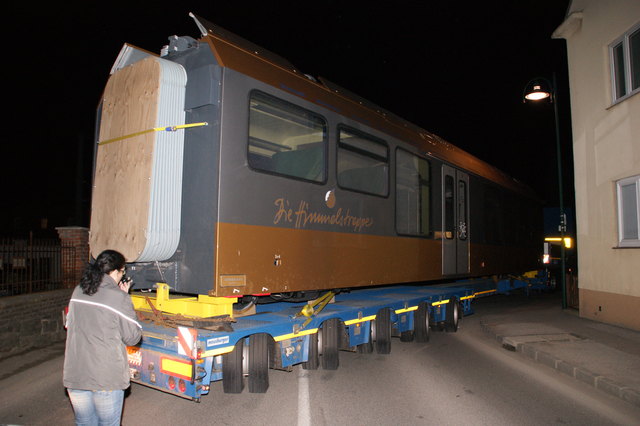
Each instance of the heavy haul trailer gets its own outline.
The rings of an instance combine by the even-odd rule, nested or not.
[[[131,348],[131,359],[146,367],[134,371],[140,381],[154,385],[162,371],[175,373],[173,381],[158,385],[161,389],[184,388],[189,397],[198,398],[211,380],[222,379],[227,391],[238,390],[240,350],[232,350],[240,341],[245,351],[261,353],[262,359],[248,364],[262,371],[265,351],[278,349],[294,356],[293,361],[277,356],[268,357],[271,368],[287,368],[298,360],[311,368],[316,362],[317,345],[310,343],[327,324],[325,334],[340,336],[340,347],[360,346],[361,333],[376,315],[374,324],[393,322],[400,333],[424,334],[426,309],[436,322],[442,322],[447,312],[456,317],[459,308],[443,309],[442,300],[468,300],[450,288],[421,289],[422,298],[412,296],[416,283],[432,284],[490,276],[498,278],[537,269],[542,215],[540,203],[528,188],[493,167],[432,134],[323,79],[310,78],[283,59],[192,14],[202,37],[172,36],[160,55],[126,44],[116,59],[99,105],[91,216],[90,244],[93,257],[108,248],[124,253],[137,291],[160,289],[154,297],[134,293],[134,305],[141,315],[150,309],[155,326],[145,325],[145,336],[140,351]],[[303,309],[295,302],[312,300],[331,290],[337,299],[311,320],[303,315],[291,320],[291,311]],[[172,326],[187,324],[183,338],[197,342],[196,353],[181,349],[193,358],[164,356],[179,354]],[[223,317],[233,321],[232,332],[222,335],[202,327]],[[233,309],[247,303],[257,305],[257,314],[239,317]],[[261,389],[260,379],[249,371],[250,388]],[[381,305],[379,294],[401,296]],[[331,367],[328,354],[335,351],[324,346],[322,360]],[[357,298],[357,308],[339,309]],[[260,305],[267,300],[293,303]],[[310,321],[296,336],[297,325]],[[412,321],[424,330],[416,333]],[[178,296],[169,298],[168,287]]]
[[[236,318],[231,322],[220,318],[206,320],[158,314],[143,316],[144,307],[139,309],[141,316],[147,318],[143,322],[143,337],[140,345],[128,348],[131,377],[134,382],[197,401],[209,392],[213,382],[222,381],[222,390],[227,393],[239,393],[243,391],[246,376],[249,392],[265,393],[269,385],[269,369],[291,371],[294,366],[300,364],[305,369],[338,369],[340,350],[367,353],[390,354],[392,337],[399,337],[401,341],[428,342],[431,328],[457,331],[461,317],[473,313],[471,302],[474,298],[518,290],[543,290],[547,288],[547,276],[534,274],[501,280],[467,280],[446,285],[378,287],[337,294],[328,293],[323,300],[312,304],[281,302],[257,305],[251,315]],[[159,289],[160,305],[171,302],[166,284],[161,284]],[[134,296],[141,302],[142,297]]]

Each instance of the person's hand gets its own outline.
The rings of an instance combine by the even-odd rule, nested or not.
[[[119,285],[119,288],[126,293],[128,293],[131,286],[132,281],[129,279],[127,280],[121,280],[118,285]]]

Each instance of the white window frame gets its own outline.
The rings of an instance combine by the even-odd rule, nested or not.
[[[640,175],[633,176],[616,181],[617,205],[618,229],[618,247],[640,247]],[[636,238],[624,238],[625,220],[632,220],[635,218],[627,218],[623,217],[624,207],[623,203],[625,202],[622,196],[622,186],[635,185],[635,200],[631,200],[632,204],[634,201],[636,205],[631,207],[635,207],[636,233]]]
[[[613,104],[620,102],[640,92],[640,84],[635,88],[632,87],[632,64],[631,59],[630,36],[637,31],[640,30],[640,23],[637,23],[612,43],[609,46],[610,71],[611,75],[611,91]],[[623,51],[624,83],[625,91],[624,95],[618,97],[616,88],[618,80],[615,63],[615,48],[622,45]],[[636,58],[636,62],[640,67],[640,58]]]

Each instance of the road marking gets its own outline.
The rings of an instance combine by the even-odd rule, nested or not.
[[[309,372],[300,367],[299,366],[298,379],[298,415],[297,426],[311,426],[310,402],[309,391]]]

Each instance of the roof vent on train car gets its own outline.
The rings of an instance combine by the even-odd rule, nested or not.
[[[169,37],[169,45],[164,46],[161,51],[161,57],[165,57],[172,53],[182,52],[198,46],[199,43],[194,39],[188,36],[178,36],[174,35],[174,36]]]
[[[104,249],[115,249],[124,254],[128,262],[139,261],[160,261],[169,259],[176,251],[180,235],[184,131],[160,131],[185,124],[185,92],[187,77],[184,68],[179,64],[150,55],[134,63],[123,67],[116,67],[105,88],[100,119],[100,136],[97,150],[91,218],[90,246],[94,258]]]

